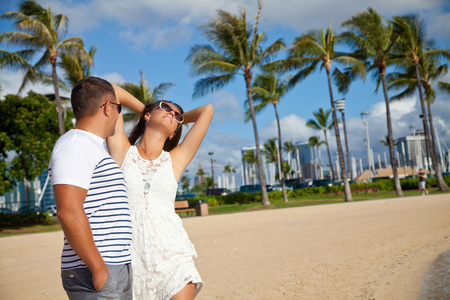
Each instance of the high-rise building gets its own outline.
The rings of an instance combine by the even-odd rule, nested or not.
[[[251,147],[241,147],[242,167],[242,179],[243,185],[249,185],[260,184],[259,180],[256,157],[256,147],[255,146]],[[266,184],[273,184],[275,179],[275,175],[272,170],[273,170],[273,163],[267,165],[265,155],[262,155],[262,159],[263,171],[265,178]],[[254,162],[249,162],[243,159],[248,151],[253,151]],[[261,145],[260,147],[261,153],[265,150]]]
[[[315,155],[315,152],[313,147],[308,146],[308,142],[297,142],[293,145],[296,149],[295,152],[297,152],[295,158],[300,160],[301,164],[300,166],[303,180],[312,180],[317,178],[316,173],[317,163]]]
[[[414,168],[421,168],[428,169],[428,166],[432,166],[432,161],[428,149],[425,137],[423,130],[416,130],[414,134],[410,136],[401,137],[397,139],[397,148],[401,165],[405,165]]]
[[[287,179],[300,179],[303,181],[308,181],[323,178],[323,169],[320,160],[320,155],[317,155],[314,147],[308,146],[308,142],[295,142],[293,145],[295,150],[286,156],[283,155],[285,162],[289,163],[290,171],[291,171]],[[243,158],[247,151],[252,151],[255,159],[255,163],[250,163],[242,159],[242,181],[244,185],[260,184],[257,170],[256,155],[256,147],[244,147],[240,149]],[[272,184],[276,183],[275,177],[277,173],[277,165],[274,163],[267,163],[266,160],[265,155],[262,155],[263,170],[266,182],[266,184]],[[263,152],[265,148],[261,147],[261,151]],[[329,173],[328,176],[326,174],[325,177],[329,177]]]

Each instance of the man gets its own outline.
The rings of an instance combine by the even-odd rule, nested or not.
[[[76,126],[57,140],[49,164],[49,171],[52,181],[58,216],[65,236],[61,262],[61,270],[63,286],[70,299],[132,299],[131,259],[129,249],[131,241],[131,222],[124,178],[121,170],[105,149],[103,140],[108,136],[112,136],[122,107],[117,101],[113,87],[108,81],[94,77],[89,77],[78,82],[72,90],[71,101],[76,121]]]
[[[422,196],[428,195],[428,192],[426,188],[426,174],[425,174],[423,169],[421,168],[420,168],[418,173],[419,181],[419,188],[422,192]]]

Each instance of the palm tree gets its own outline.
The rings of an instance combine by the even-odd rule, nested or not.
[[[278,103],[288,90],[289,77],[282,79],[278,78],[276,73],[273,71],[271,72],[263,73],[257,75],[252,86],[253,99],[256,104],[254,107],[255,113],[259,112],[268,105],[272,104],[274,108],[277,123],[278,135],[278,142],[279,163],[283,163],[282,154],[282,144],[280,120],[277,108]],[[284,172],[280,172],[280,179],[282,187],[284,202],[288,202],[286,191]],[[250,110],[246,110],[246,116],[250,116]]]
[[[229,175],[231,181],[232,176],[233,173],[236,173],[237,168],[235,167],[233,168],[232,166],[230,161],[228,164],[224,166],[223,174],[224,173],[225,173],[227,177],[227,180]],[[227,187],[228,189],[228,186]]]
[[[143,70],[140,70],[140,83],[136,84],[129,82],[124,83],[119,85],[124,89],[138,99],[144,104],[152,103],[163,99],[164,94],[169,87],[176,85],[170,82],[163,82],[157,86],[152,90],[150,85],[147,82],[143,74]],[[136,113],[131,112],[129,113],[124,113],[124,120],[129,121],[133,119]]]
[[[93,63],[89,63],[78,55],[74,55],[74,56],[63,53],[62,58],[59,65],[65,72],[65,80],[68,84],[71,87],[66,89],[69,90],[80,80],[84,78],[92,76],[91,67]],[[94,45],[89,48],[88,54],[92,62],[97,51],[97,47],[98,46]]]
[[[431,110],[431,105],[434,101],[436,97],[436,91],[433,87],[434,82],[437,82],[438,89],[445,92],[445,85],[449,84],[442,81],[437,81],[446,74],[447,74],[448,70],[447,64],[440,65],[439,60],[435,57],[428,57],[424,56],[420,58],[419,66],[421,77],[421,82],[424,92],[424,99],[427,104],[427,108],[429,116],[430,132],[434,133],[434,128]],[[414,94],[417,87],[417,79],[414,66],[409,65],[404,72],[392,73],[388,75],[389,89],[395,88],[396,89],[405,89],[396,96],[391,97],[391,100],[399,100]],[[433,133],[431,137],[433,148],[435,148],[436,143]],[[434,43],[430,42],[426,47],[434,48]]]
[[[337,36],[330,26],[324,34],[323,29],[310,31],[296,38],[289,50],[288,61],[288,69],[301,69],[291,78],[291,84],[294,85],[304,79],[320,66],[320,69],[325,69],[327,76],[334,127],[341,169],[345,171],[345,164],[338,125],[338,121],[336,113],[331,80],[332,70],[332,65],[335,61],[345,66],[351,75],[347,76],[338,69],[334,68],[333,75],[335,81],[338,85],[340,91],[347,91],[350,78],[354,78],[358,77],[365,78],[365,70],[364,65],[360,60],[345,53],[335,51],[335,46],[341,39]],[[344,189],[346,201],[352,201],[352,196],[346,172],[343,172]]]
[[[292,170],[291,169],[291,168],[288,162],[285,161],[283,162],[281,167],[284,178],[287,178],[290,173],[294,171]]]
[[[181,180],[183,190],[186,192],[190,191],[189,190],[189,186],[190,180],[187,176],[182,176],[180,182]]]
[[[60,78],[58,83],[59,87],[70,93],[71,90],[79,80],[88,77],[92,75],[91,68],[92,64],[85,60],[77,54],[73,55],[63,53],[59,62],[58,65],[64,72],[64,79]],[[48,85],[53,85],[53,79],[51,74],[43,73],[41,76],[41,80],[43,84]],[[90,46],[88,53],[91,61],[93,61],[95,54],[97,51],[97,46]],[[61,97],[61,103],[65,103],[71,100],[66,97]],[[46,94],[45,96],[50,99],[55,99],[55,94]]]
[[[284,151],[290,155],[291,155],[300,147],[298,146],[294,146],[292,142],[293,141],[286,141],[284,144]],[[302,176],[301,172],[301,168],[299,154],[297,151],[297,156],[296,160],[297,164],[297,177],[299,180]]]
[[[316,155],[318,158],[318,165],[321,171],[322,165],[321,156],[320,154],[319,147],[324,144],[326,144],[326,142],[320,140],[320,136],[311,136],[308,141],[308,146],[311,147],[315,148]],[[320,174],[319,178],[322,179],[322,172],[320,172]]]
[[[333,180],[335,180],[334,170],[328,143],[327,130],[332,130],[330,129],[335,128],[334,124],[334,120],[328,121],[329,116],[331,112],[331,110],[324,111],[322,107],[318,111],[313,113],[315,117],[315,120],[312,119],[308,120],[306,126],[316,130],[322,130],[324,134],[325,142],[325,143],[327,147],[327,152],[329,160],[329,164],[331,169],[331,175]]]
[[[414,66],[417,81],[416,83],[419,93],[420,102],[424,126],[425,136],[435,172],[440,191],[449,191],[443,179],[434,142],[430,137],[430,135],[434,135],[432,131],[430,132],[425,105],[425,100],[423,95],[420,70],[420,58],[435,58],[444,57],[450,60],[450,50],[432,48],[426,49],[427,40],[426,40],[424,23],[419,19],[418,15],[408,15],[404,16],[395,16],[392,21],[395,31],[399,37],[399,41],[397,49],[402,59],[401,64]],[[429,110],[429,117],[431,117],[431,113]]]
[[[249,166],[253,166],[253,167],[256,171],[257,159],[255,155],[255,152],[251,150],[249,150],[245,152],[242,157],[243,161],[246,162],[247,166],[247,173],[250,177],[250,170]],[[255,182],[253,176],[252,177],[252,183],[254,184]]]
[[[231,81],[239,74],[243,75],[246,87],[246,92],[249,103],[255,138],[259,180],[261,185],[262,205],[270,205],[267,193],[264,176],[261,156],[261,152],[251,89],[253,78],[253,74],[257,68],[270,60],[285,45],[280,38],[268,47],[263,49],[261,44],[266,40],[265,32],[258,33],[258,26],[262,8],[262,4],[259,0],[255,24],[253,25],[247,23],[246,12],[243,8],[239,17],[232,13],[222,10],[218,10],[218,16],[209,20],[206,24],[201,27],[203,33],[213,45],[194,45],[191,49],[189,54],[186,60],[190,62],[192,69],[192,74],[199,75],[206,75],[206,77],[199,80],[195,83],[194,94],[195,97],[204,95],[222,88]]]
[[[358,56],[364,59],[369,59],[368,64],[368,71],[373,71],[374,77],[377,81],[376,91],[378,91],[381,80],[385,100],[386,110],[387,126],[389,141],[389,151],[391,164],[393,172],[395,189],[398,196],[403,196],[397,169],[397,165],[395,157],[395,151],[393,143],[393,137],[389,98],[388,95],[386,77],[386,67],[394,62],[394,47],[397,41],[392,26],[387,23],[374,9],[369,8],[367,12],[361,12],[344,22],[342,26],[346,27],[350,30],[343,33],[342,37],[355,51]]]
[[[441,81],[437,83],[439,84],[438,85],[439,89],[445,92],[450,94],[450,83]]]
[[[287,155],[288,153],[288,158],[289,166],[293,173],[294,172],[291,165],[292,161],[292,153],[294,152],[295,148],[292,142],[293,141],[285,141],[283,144],[283,150]],[[292,178],[291,176],[288,178]]]
[[[25,48],[13,53],[2,53],[2,66],[10,66],[14,60],[22,67],[28,65],[18,58],[25,58],[29,59],[33,57],[38,53],[42,53],[42,55],[33,66],[29,65],[18,93],[19,94],[28,82],[34,82],[40,79],[44,68],[49,64],[51,65],[53,82],[55,94],[56,109],[58,113],[59,131],[62,136],[65,132],[63,117],[63,111],[61,107],[61,101],[59,93],[57,72],[56,68],[58,59],[65,55],[76,56],[92,65],[92,60],[87,52],[84,48],[84,44],[81,38],[77,37],[62,38],[68,29],[68,19],[66,15],[62,14],[54,15],[50,8],[45,9],[33,0],[27,0],[22,2],[19,8],[19,12],[7,12],[1,15],[0,18],[12,20],[16,28],[23,31],[4,32],[0,34],[0,42],[6,42],[7,44]],[[3,58],[5,58],[6,64],[3,64]]]
[[[266,163],[276,163],[278,160],[277,148],[278,148],[276,141],[276,138],[270,138],[263,144],[264,148],[264,154],[266,158]]]
[[[281,170],[281,165],[279,164],[278,153],[278,147],[276,142],[276,138],[270,138],[263,144],[264,150],[263,152],[266,158],[266,164],[273,163],[275,166],[276,172],[275,179],[280,178]]]
[[[389,136],[387,135],[383,136],[386,138],[384,140],[380,140],[380,143],[384,145],[385,146],[389,146]],[[396,143],[394,139],[394,146],[398,146],[398,142],[397,141]]]
[[[202,184],[204,182],[203,178],[204,180],[203,176],[207,173],[201,168],[200,167],[196,173],[196,174],[199,178],[199,184]]]

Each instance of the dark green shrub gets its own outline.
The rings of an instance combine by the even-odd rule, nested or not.
[[[276,200],[283,199],[283,195],[282,191],[270,191],[272,192],[268,192],[268,196],[270,200]]]
[[[52,224],[53,221],[51,216],[46,213],[28,213],[18,214],[0,213],[0,228],[4,228],[21,227],[36,225],[47,225]]]
[[[450,175],[445,175],[446,176],[443,176],[444,181],[448,187],[449,185],[450,187]]]
[[[259,193],[250,193],[236,192],[238,193],[233,193],[222,196],[216,196],[218,200],[219,198],[225,204],[240,204],[254,202],[260,202],[261,200],[261,194]]]
[[[343,189],[342,188],[340,185],[336,185],[334,186],[326,186],[325,188],[325,192],[328,193],[335,193]]]
[[[394,181],[393,179],[385,179],[381,180],[377,180],[376,182],[369,183],[369,188],[377,188],[382,191],[388,191],[395,190],[395,186]]]
[[[400,181],[402,189],[403,190],[407,190],[418,189],[419,178],[406,178],[405,179],[401,179]]]

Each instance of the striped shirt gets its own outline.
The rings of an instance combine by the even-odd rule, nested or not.
[[[131,239],[131,222],[124,176],[121,170],[104,148],[103,139],[89,132],[78,130],[71,130],[61,137],[55,145],[49,164],[49,172],[53,185],[62,184],[72,185],[83,188],[88,191],[83,207],[89,221],[95,243],[106,264],[118,265],[132,262],[129,250]],[[61,269],[72,269],[86,266],[73,250],[65,238],[61,261]]]

